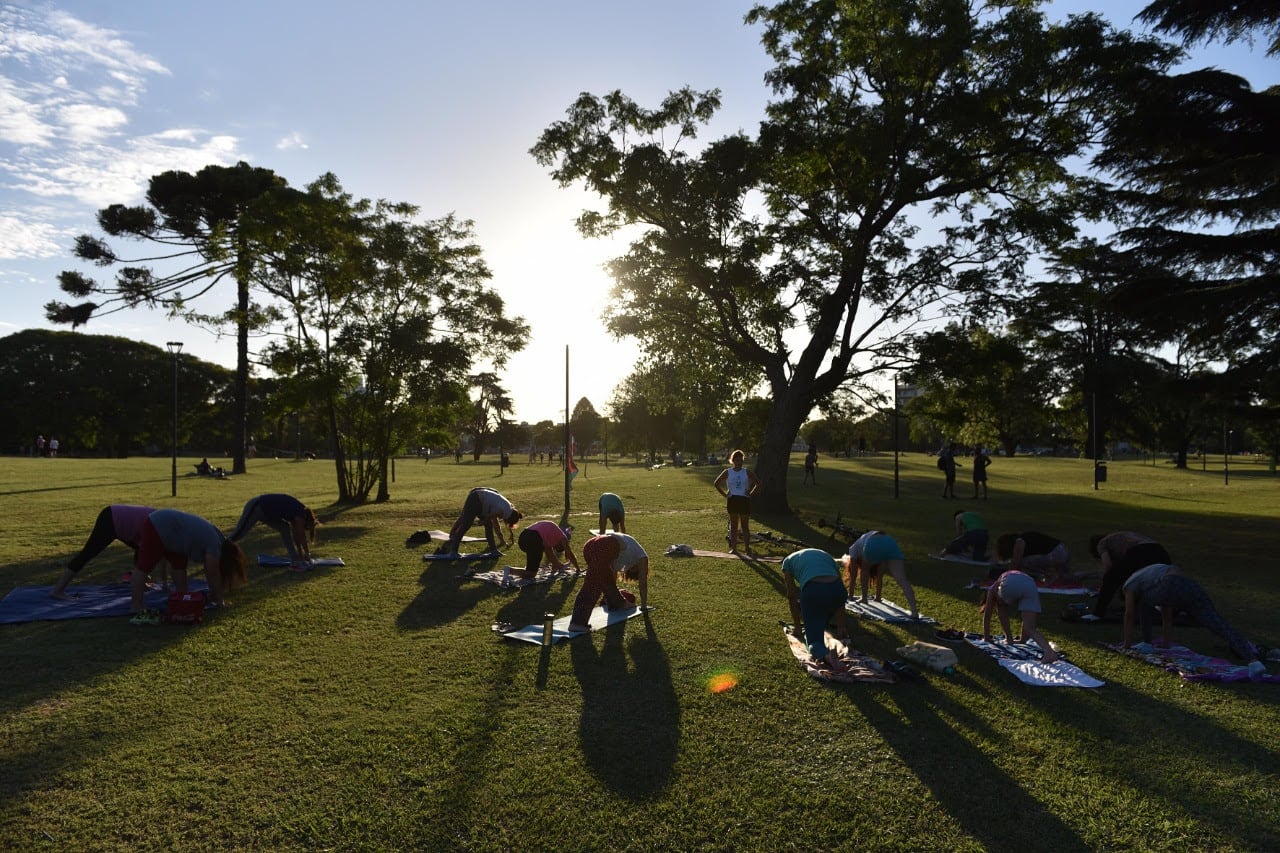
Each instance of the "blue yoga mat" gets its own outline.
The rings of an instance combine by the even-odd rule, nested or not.
[[[130,584],[119,583],[103,585],[71,585],[66,592],[75,597],[66,600],[54,599],[49,596],[52,586],[32,586],[16,587],[0,601],[0,624],[83,618],[126,616],[131,614]],[[145,607],[155,610],[164,610],[170,590],[148,588],[145,592]],[[188,591],[208,591],[206,581],[192,579],[188,584]]]

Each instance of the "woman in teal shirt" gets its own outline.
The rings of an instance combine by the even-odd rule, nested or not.
[[[847,637],[844,606],[847,596],[838,564],[834,557],[822,550],[807,548],[792,553],[783,560],[782,567],[793,624],[797,632],[803,630],[803,639],[812,658],[838,669],[842,665],[825,643],[825,633],[828,622],[835,616],[838,637]]]

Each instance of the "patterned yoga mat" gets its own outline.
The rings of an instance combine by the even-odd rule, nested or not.
[[[1146,643],[1126,648],[1117,643],[1102,644],[1112,650],[1179,675],[1183,680],[1194,681],[1233,682],[1250,681],[1261,683],[1280,684],[1280,676],[1268,671],[1256,678],[1251,675],[1248,666],[1223,659],[1200,654],[1186,647],[1176,644],[1168,648],[1156,647]]]

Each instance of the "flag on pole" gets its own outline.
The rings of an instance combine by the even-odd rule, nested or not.
[[[574,460],[574,454],[576,447],[576,443],[571,432],[570,432],[568,447],[568,453],[566,465],[570,484],[578,472],[578,468]]]

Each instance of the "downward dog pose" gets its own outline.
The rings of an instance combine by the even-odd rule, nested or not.
[[[744,467],[745,453],[738,448],[730,454],[731,467],[724,469],[714,482],[714,486],[727,500],[727,510],[729,518],[729,546],[731,551],[736,550],[740,530],[746,553],[751,554],[749,521],[750,517],[751,497],[759,487],[760,482],[754,473]]]
[[[920,618],[913,588],[905,575],[905,557],[899,545],[892,536],[873,530],[865,533],[850,546],[845,563],[849,570],[849,593],[851,597],[859,594],[854,588],[857,577],[861,575],[861,602],[868,603],[869,579],[875,578],[875,601],[882,602],[882,590],[883,574],[887,570],[900,585],[905,595],[913,620]]]
[[[991,642],[990,623],[993,612],[997,613],[1007,641],[1013,641],[1014,636],[1011,630],[1009,619],[1010,610],[1015,609],[1019,612],[1022,622],[1021,641],[1034,640],[1042,653],[1041,662],[1052,663],[1060,659],[1045,637],[1035,626],[1041,607],[1036,582],[1032,577],[1020,571],[1010,570],[1002,573],[987,591],[980,607],[983,615],[982,635],[984,640]]]
[[[647,588],[649,573],[649,559],[646,551],[635,538],[624,533],[610,533],[609,535],[619,540],[619,552],[612,564],[613,570],[628,580],[636,580],[638,587],[640,608],[647,608]]]
[[[956,537],[944,547],[942,554],[964,555],[966,551],[970,551],[974,561],[984,562],[988,559],[986,552],[989,540],[989,531],[980,515],[973,511],[959,510],[953,514]]]
[[[1226,640],[1233,654],[1242,659],[1250,662],[1261,659],[1260,650],[1225,621],[1202,586],[1191,578],[1182,575],[1179,566],[1161,563],[1147,566],[1133,573],[1124,583],[1125,613],[1122,635],[1122,646],[1129,647],[1135,613],[1140,621],[1143,642],[1151,643],[1153,609],[1159,607],[1162,619],[1162,643],[1165,647],[1172,645],[1172,625],[1175,611],[1186,610],[1204,627]]]
[[[625,509],[621,498],[613,493],[602,493],[599,499],[599,521],[597,529],[600,533],[604,534],[606,521],[610,521],[615,532],[626,533],[625,516]]]
[[[71,559],[58,582],[50,592],[50,596],[57,599],[68,599],[66,589],[71,580],[82,570],[85,565],[108,547],[113,540],[118,540],[137,552],[143,522],[155,509],[147,506],[119,504],[106,506],[101,510],[87,541],[79,553]]]
[[[278,531],[291,561],[310,560],[310,546],[314,544],[316,527],[319,523],[314,512],[295,498],[287,494],[269,493],[253,497],[246,503],[235,529],[226,537],[233,542],[239,542],[255,524],[262,523]]]
[[[1159,563],[1168,564],[1174,562],[1164,547],[1146,535],[1130,531],[1119,531],[1104,535],[1096,535],[1090,538],[1089,548],[1092,555],[1100,560],[1103,572],[1100,589],[1091,613],[1082,618],[1092,621],[1104,617],[1111,600],[1133,573],[1147,566]]]
[[[1026,571],[1033,574],[1042,575],[1047,579],[1067,579],[1072,577],[1069,570],[1069,553],[1065,543],[1051,536],[1034,531],[1004,534],[997,539],[996,546],[997,558],[1010,564],[1008,568]]]
[[[532,524],[519,534],[517,546],[526,553],[526,569],[518,573],[525,578],[536,578],[544,553],[555,571],[562,571],[566,566],[558,557],[563,553],[567,562],[577,569],[579,565],[570,545],[568,532],[551,521],[540,521]]]
[[[591,537],[583,546],[583,557],[587,565],[582,587],[576,597],[569,626],[571,632],[590,631],[589,621],[591,612],[603,596],[606,610],[616,610],[631,606],[617,587],[614,564],[622,552],[622,538],[616,535],[606,534]]]
[[[819,549],[807,548],[796,551],[784,558],[781,566],[785,581],[794,634],[804,641],[812,658],[838,670],[844,667],[834,651],[828,648],[825,641],[825,633],[828,622],[835,617],[837,637],[847,637],[844,605],[847,599],[845,587],[841,581],[839,565],[831,555]]]
[[[212,523],[200,517],[174,509],[160,509],[151,513],[142,523],[139,544],[131,580],[132,624],[157,624],[160,614],[144,609],[144,589],[147,577],[163,559],[167,562],[175,574],[178,592],[186,592],[189,559],[202,563],[209,588],[209,598],[214,606],[225,604],[225,594],[247,583],[243,552],[237,544],[226,539]]]
[[[476,520],[480,520],[484,527],[489,551],[496,551],[500,543],[503,547],[509,544],[500,527],[505,524],[513,542],[515,537],[514,532],[523,516],[508,500],[495,490],[487,488],[474,488],[468,494],[459,517],[451,529],[449,540],[437,549],[436,554],[458,553],[461,539]]]

